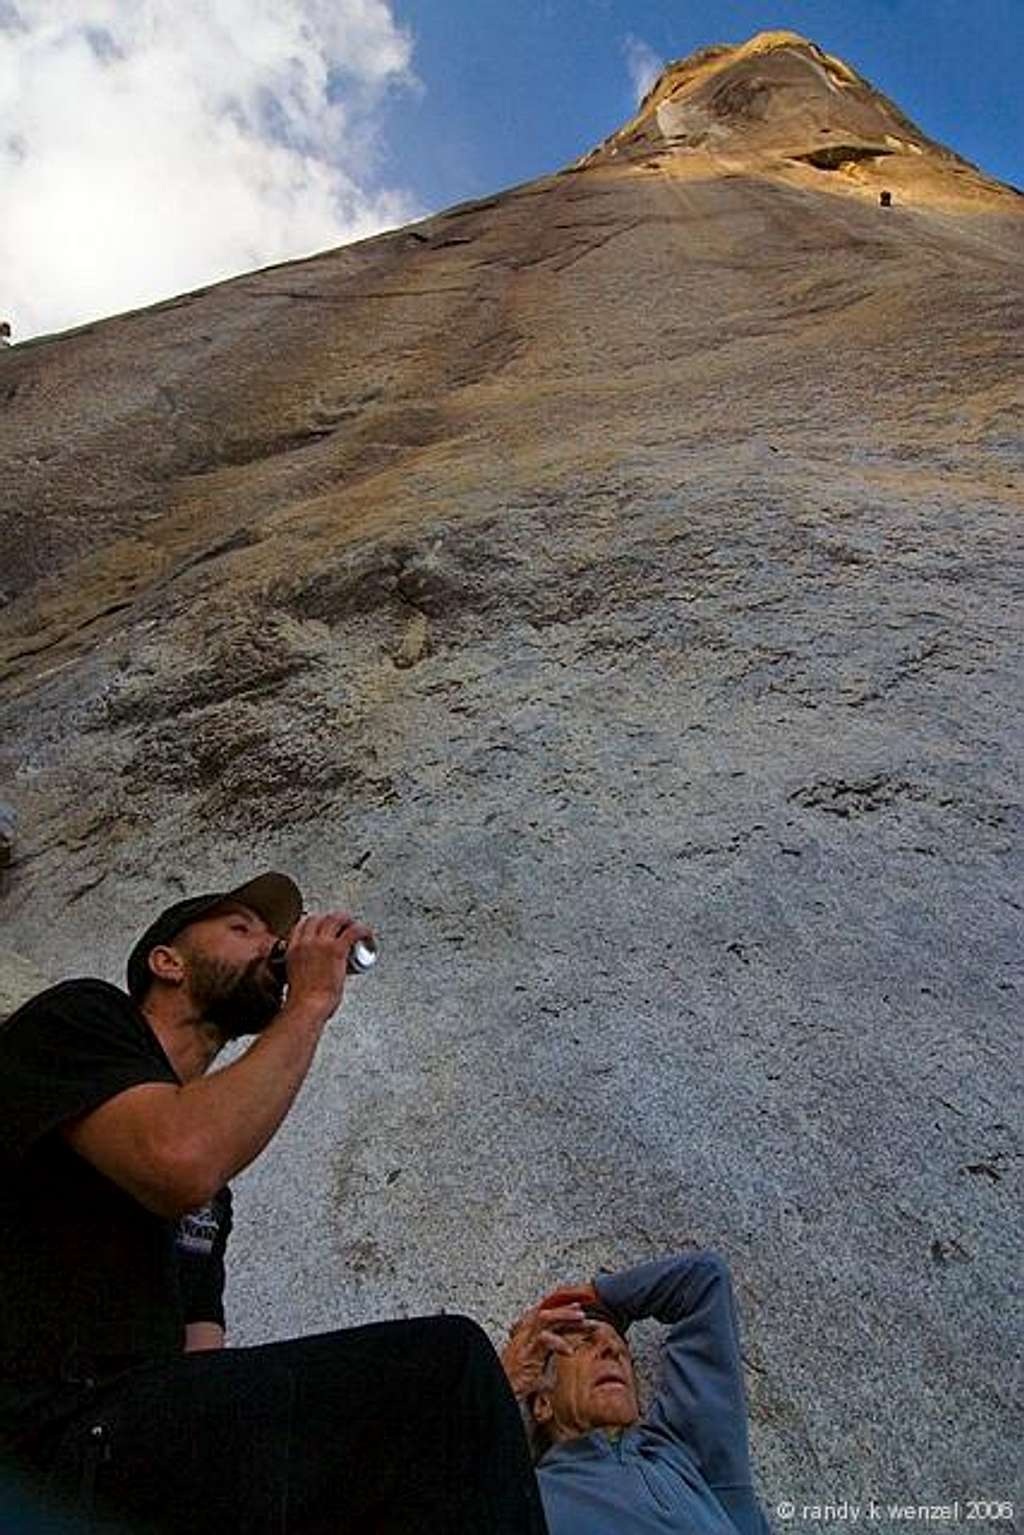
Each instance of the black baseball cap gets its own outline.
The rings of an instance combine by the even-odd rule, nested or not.
[[[165,909],[146,930],[134,946],[127,962],[127,990],[136,1002],[144,995],[150,983],[149,956],[153,948],[169,943],[188,926],[226,904],[242,905],[253,911],[281,938],[287,939],[302,912],[303,898],[293,879],[283,873],[268,871],[233,889],[187,898]]]

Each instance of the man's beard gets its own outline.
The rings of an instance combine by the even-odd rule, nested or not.
[[[204,1020],[215,1027],[226,1041],[262,1032],[278,1013],[283,1001],[283,985],[273,977],[265,959],[256,959],[241,968],[193,952],[188,961],[188,980],[191,997]]]

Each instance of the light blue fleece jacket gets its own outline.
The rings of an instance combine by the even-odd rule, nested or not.
[[[551,1535],[758,1535],[771,1535],[754,1493],[749,1456],[747,1416],[737,1320],[728,1267],[717,1254],[701,1251],[650,1262],[615,1275],[599,1275],[594,1284],[604,1304],[628,1321],[650,1316],[670,1326],[664,1345],[657,1394],[646,1417],[613,1440],[600,1430],[554,1447],[543,1456],[536,1471]]]

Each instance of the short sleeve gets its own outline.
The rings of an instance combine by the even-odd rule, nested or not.
[[[203,1209],[185,1214],[178,1222],[175,1241],[184,1319],[186,1323],[213,1322],[223,1327],[225,1323],[223,1298],[227,1241],[232,1227],[232,1197],[230,1188],[225,1187]]]
[[[14,1013],[0,1029],[0,1155],[9,1162],[20,1160],[37,1142],[64,1122],[89,1112],[128,1088],[151,1082],[180,1083],[151,1029],[126,994],[102,980],[67,981],[40,994]]]

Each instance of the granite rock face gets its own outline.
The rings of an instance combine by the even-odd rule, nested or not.
[[[0,1023],[6,1020],[23,1003],[51,984],[50,980],[39,970],[19,955],[0,947]]]
[[[465,1309],[498,1333],[544,1287],[694,1242],[718,1247],[732,1261],[743,1314],[754,1445],[767,1499],[1010,1497],[1019,1427],[1010,1388],[1019,1339],[1021,889],[1022,200],[923,135],[847,66],[788,33],[672,65],[631,124],[570,170],[392,234],[7,352],[1,361],[0,795],[19,811],[19,841],[2,900],[4,940],[47,973],[119,975],[132,936],[163,903],[273,865],[293,871],[313,904],[341,898],[378,926],[383,960],[351,988],[295,1111],[272,1147],[240,1181],[230,1308],[237,1342],[434,1309]]]
[[[10,863],[14,855],[17,823],[17,816],[14,808],[0,800],[0,870],[5,869]]]

